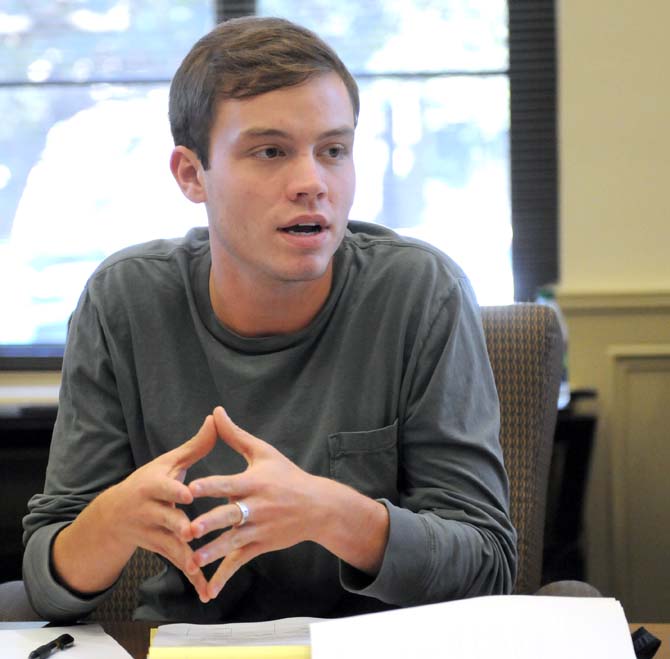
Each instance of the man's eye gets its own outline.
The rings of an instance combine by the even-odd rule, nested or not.
[[[337,159],[345,155],[347,149],[342,145],[333,145],[325,148],[324,154],[328,157],[333,159]]]
[[[277,158],[283,154],[282,150],[277,147],[265,147],[253,153],[255,156],[262,159],[273,159]]]

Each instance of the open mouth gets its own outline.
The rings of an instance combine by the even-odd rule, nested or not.
[[[313,223],[306,223],[302,224],[298,224],[287,227],[280,229],[282,231],[294,235],[312,235],[317,234],[322,232],[323,228],[319,224]]]

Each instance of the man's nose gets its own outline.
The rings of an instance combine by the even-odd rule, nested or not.
[[[323,169],[323,165],[312,155],[305,155],[297,158],[290,172],[290,176],[287,188],[287,194],[291,200],[306,199],[315,199],[326,194],[328,190],[325,179],[325,173]]]

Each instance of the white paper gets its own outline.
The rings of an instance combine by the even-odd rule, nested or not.
[[[526,596],[512,595],[482,597],[319,622],[311,625],[311,659],[369,659],[374,656],[389,659],[405,659],[417,657],[436,659],[535,659],[635,659],[629,628],[621,605],[616,599]]]
[[[279,645],[310,645],[309,623],[322,620],[318,618],[296,617],[263,622],[218,624],[210,625],[186,624],[181,623],[160,625],[152,641],[153,647],[250,646]]]
[[[63,633],[69,633],[75,640],[75,644],[65,650],[52,653],[51,659],[128,659],[132,656],[97,624],[89,624],[66,627],[43,627],[39,628],[22,626],[16,629],[0,629],[0,655],[4,659],[26,659],[31,651],[55,639]]]

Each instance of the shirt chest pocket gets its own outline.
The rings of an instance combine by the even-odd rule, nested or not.
[[[337,481],[351,486],[360,492],[373,498],[387,498],[393,503],[397,503],[398,497],[397,483],[398,479],[398,424],[397,419],[392,425],[368,431],[333,433],[328,438],[330,469],[330,477]]]

